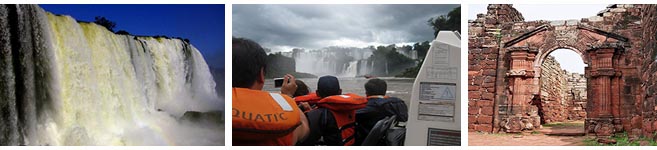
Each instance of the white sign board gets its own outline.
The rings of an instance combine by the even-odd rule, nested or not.
[[[433,41],[422,66],[414,83],[412,94],[409,107],[409,119],[406,126],[407,131],[405,145],[410,146],[445,145],[451,145],[460,146],[460,135],[461,121],[460,108],[461,104],[460,65],[461,63],[460,36],[457,32],[445,31],[440,31],[435,40]]]

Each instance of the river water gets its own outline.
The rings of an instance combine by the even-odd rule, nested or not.
[[[387,88],[386,95],[403,99],[408,106],[410,100],[413,83],[415,79],[411,78],[379,77],[387,82]],[[340,84],[343,93],[354,93],[360,95],[365,96],[365,91],[364,84],[369,80],[361,77],[338,77]],[[311,91],[316,91],[318,78],[302,78],[296,80],[302,80],[309,87]],[[265,83],[264,89],[271,92],[280,92],[280,88],[274,88],[274,79],[268,79]]]

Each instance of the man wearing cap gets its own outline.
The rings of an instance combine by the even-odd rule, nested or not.
[[[323,76],[319,78],[316,92],[318,96],[322,98],[317,104],[318,109],[314,109],[306,114],[310,128],[310,133],[305,141],[300,145],[322,145],[345,146],[349,146],[355,144],[355,111],[366,106],[367,101],[364,97],[349,93],[343,95],[337,78],[333,76]]]

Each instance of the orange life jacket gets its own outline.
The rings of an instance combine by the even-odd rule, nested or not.
[[[367,99],[364,97],[349,93],[350,94],[337,95],[326,97],[320,100],[317,104],[319,107],[326,108],[332,113],[335,118],[338,127],[341,133],[342,139],[345,146],[353,145],[355,142],[354,138],[355,130],[356,109],[357,110],[365,107],[367,103]]]
[[[375,95],[373,96],[367,96],[367,99],[374,98],[382,98],[386,99],[387,98],[391,98],[388,96]]]
[[[296,144],[292,139],[294,130],[301,124],[300,111],[297,105],[294,104],[294,100],[286,95],[242,88],[233,88],[233,106],[232,110],[233,128],[233,145],[292,145]]]
[[[323,99],[320,97],[315,93],[309,93],[308,95],[298,96],[294,98],[295,101],[297,105],[302,102],[307,102],[312,105],[313,105],[320,101],[319,100]]]

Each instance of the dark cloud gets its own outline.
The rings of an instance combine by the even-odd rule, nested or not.
[[[426,24],[429,18],[447,14],[451,10],[460,5],[435,5],[429,4],[407,5],[385,5],[372,4],[368,5],[233,5],[233,36],[249,38],[275,51],[299,48],[316,49],[329,46],[353,46],[362,47],[373,44],[411,43],[429,40],[433,39],[433,29]]]

